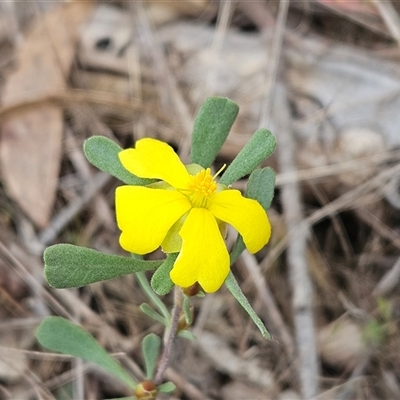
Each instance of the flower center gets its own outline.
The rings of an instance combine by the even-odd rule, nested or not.
[[[208,204],[209,197],[213,195],[216,192],[217,186],[213,176],[211,176],[211,172],[210,167],[206,169],[201,171],[195,175],[191,176],[188,188],[190,192],[188,195],[188,197],[193,206],[194,207],[207,208]]]

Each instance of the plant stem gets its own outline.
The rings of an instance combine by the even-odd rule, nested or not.
[[[170,317],[169,311],[161,300],[151,287],[144,273],[145,272],[138,272],[137,271],[136,276],[140,285],[145,293],[149,299],[159,310],[167,321]]]
[[[154,381],[156,385],[160,384],[164,373],[167,368],[170,358],[175,339],[177,332],[179,320],[182,311],[183,299],[183,293],[181,288],[175,285],[174,292],[174,303],[171,315],[170,325],[165,330],[163,341],[164,346],[163,351],[158,367],[157,373]]]

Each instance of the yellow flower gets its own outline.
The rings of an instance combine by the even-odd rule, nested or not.
[[[251,253],[257,252],[268,242],[271,229],[266,212],[257,201],[243,197],[240,191],[231,189],[217,183],[209,168],[205,169],[196,164],[185,166],[171,147],[167,144],[155,139],[147,138],[136,141],[136,148],[124,150],[118,154],[125,169],[139,177],[161,180],[147,186],[121,186],[116,189],[116,213],[118,226],[122,232],[120,238],[120,246],[131,253],[146,254],[155,250],[161,245],[164,251],[168,253],[179,252],[170,276],[175,285],[186,288],[198,282],[206,292],[215,292],[220,288],[229,273],[230,258],[223,236],[226,223],[230,224],[242,235],[245,245]]]

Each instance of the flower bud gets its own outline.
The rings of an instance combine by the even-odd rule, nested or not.
[[[196,296],[199,292],[201,289],[201,287],[197,281],[196,283],[189,287],[185,288],[183,288],[183,292],[186,296],[191,297]]]
[[[144,400],[152,400],[156,399],[157,391],[156,385],[151,381],[147,380],[145,380],[138,384],[134,391],[134,395],[135,395],[137,399]]]

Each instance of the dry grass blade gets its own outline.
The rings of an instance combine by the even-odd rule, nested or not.
[[[154,61],[154,65],[157,70],[156,72],[158,77],[163,79],[158,81],[158,87],[161,91],[160,96],[163,105],[166,106],[172,101],[172,107],[181,123],[183,127],[184,134],[180,149],[180,156],[183,161],[188,161],[189,157],[190,135],[193,124],[193,120],[188,107],[180,91],[175,78],[170,70],[164,55],[159,41],[152,30],[145,10],[139,1],[133,8],[134,13],[142,34],[144,42],[148,51],[150,51]]]
[[[98,172],[92,180],[81,197],[72,202],[53,218],[48,227],[39,234],[39,241],[44,245],[42,246],[48,245],[53,242],[62,229],[81,211],[84,206],[88,204],[97,193],[110,181],[112,177],[106,173]]]
[[[386,295],[397,286],[400,280],[400,257],[393,266],[381,279],[378,283],[373,293],[376,296],[384,296]]]
[[[208,97],[215,94],[216,85],[219,73],[221,72],[218,63],[218,56],[221,52],[223,44],[224,38],[228,29],[233,10],[232,1],[220,2],[220,9],[218,13],[218,17],[217,24],[210,51],[208,74],[207,80],[206,87],[202,94],[202,97],[198,103],[200,105]]]
[[[261,104],[260,121],[259,126],[262,128],[270,125],[274,91],[274,86],[277,78],[279,66],[281,66],[281,55],[283,39],[284,39],[285,27],[289,6],[289,1],[279,1],[279,8],[277,20],[274,28],[270,51],[269,52],[269,61],[267,66],[266,79],[264,89],[264,95]]]
[[[318,393],[318,386],[319,364],[317,353],[314,327],[313,308],[313,289],[307,268],[306,255],[307,240],[309,227],[302,215],[302,208],[299,188],[296,183],[286,184],[282,189],[282,201],[284,217],[288,232],[288,254],[287,258],[290,280],[293,291],[292,302],[296,333],[296,338],[299,356],[299,365],[298,369],[303,397],[307,399],[315,397]],[[296,168],[294,161],[294,145],[290,121],[291,119],[285,90],[280,83],[275,89],[275,106],[274,110],[280,133],[280,146],[278,146],[278,158],[281,172],[293,172]]]
[[[295,359],[295,347],[292,338],[273,297],[270,291],[267,283],[258,265],[256,258],[246,251],[240,257],[244,263],[254,285],[263,304],[264,304],[263,311],[260,312],[269,323],[267,325],[269,330],[273,335],[273,331],[277,331],[277,336],[284,346],[284,350],[288,355],[289,359]]]
[[[92,173],[90,168],[89,163],[85,157],[81,146],[79,146],[71,130],[67,128],[65,134],[66,132],[66,145],[68,154],[71,161],[79,174],[83,180],[89,183],[92,177]],[[100,192],[97,197],[94,199],[95,211],[98,218],[104,225],[111,229],[115,228],[115,220],[113,215],[107,202],[105,198]]]
[[[196,400],[212,400],[208,397],[182,376],[176,371],[172,368],[168,367],[166,371],[165,375],[167,379],[171,381],[191,399]]]
[[[212,361],[215,366],[219,371],[227,373],[233,377],[245,379],[252,383],[257,385],[267,391],[272,389],[274,384],[274,380],[271,372],[260,367],[257,360],[245,360],[235,355],[235,354],[224,341],[223,339],[213,334],[204,330],[197,340],[202,350]]]
[[[379,11],[388,29],[392,35],[400,46],[400,18],[396,10],[390,1],[376,0],[372,2]]]

